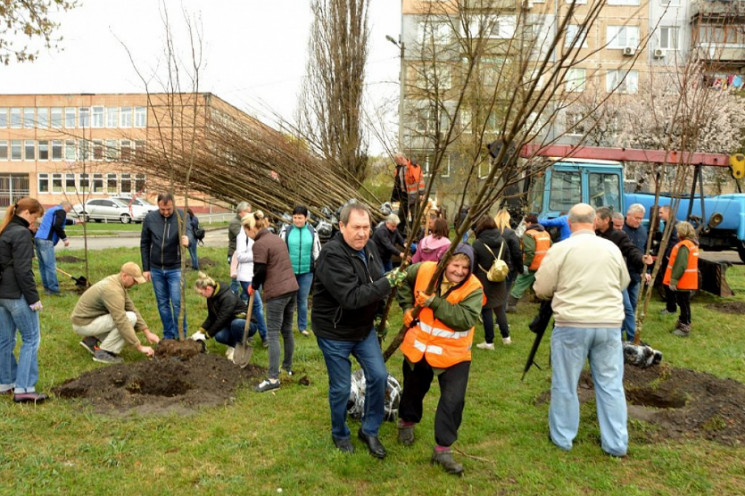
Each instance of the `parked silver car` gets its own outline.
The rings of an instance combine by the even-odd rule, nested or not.
[[[147,211],[158,210],[158,206],[148,201],[143,198],[134,198],[126,196],[118,196],[114,197],[109,197],[122,202],[127,205],[131,204],[134,205],[140,206],[146,209]]]
[[[76,204],[72,209],[70,213],[71,217],[77,217],[86,222],[92,220],[97,222],[106,221],[118,221],[125,224],[131,222],[142,222],[149,211],[143,207],[138,205],[128,205],[118,200],[109,198],[103,199],[92,199],[85,202],[85,204]]]

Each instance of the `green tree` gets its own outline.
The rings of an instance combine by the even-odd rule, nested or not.
[[[38,50],[33,47],[33,43],[42,42],[44,47],[56,49],[61,38],[54,35],[60,24],[53,19],[54,14],[72,9],[77,6],[77,1],[61,0],[0,0],[0,62],[7,66],[14,57],[17,62],[32,61],[37,58]]]

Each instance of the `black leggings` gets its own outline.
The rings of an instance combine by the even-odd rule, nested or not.
[[[505,311],[504,310],[504,305],[493,308],[482,308],[482,312],[481,312],[485,336],[485,342],[489,343],[493,343],[495,334],[494,333],[494,322],[493,315],[496,314],[497,320],[501,335],[504,338],[509,337],[509,329]]]

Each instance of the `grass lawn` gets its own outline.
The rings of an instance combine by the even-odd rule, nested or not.
[[[256,394],[248,387],[238,391],[232,404],[200,411],[190,416],[115,418],[96,414],[83,402],[53,398],[42,406],[15,405],[6,397],[0,403],[0,494],[278,494],[281,487],[283,494],[440,495],[566,495],[589,494],[618,495],[745,495],[745,450],[698,439],[654,444],[646,442],[649,424],[630,421],[630,454],[623,460],[602,455],[594,403],[582,405],[579,435],[571,452],[561,452],[547,440],[547,404],[535,404],[536,398],[550,387],[547,335],[537,360],[544,370],[532,369],[523,383],[519,378],[534,336],[526,328],[538,305],[520,303],[518,314],[509,315],[514,345],[490,351],[474,349],[467,400],[456,457],[466,468],[465,478],[452,477],[429,463],[433,442],[433,417],[440,390],[435,382],[426,400],[424,420],[417,428],[417,442],[408,448],[397,445],[395,423],[384,423],[380,433],[389,455],[384,461],[373,459],[354,437],[357,453],[345,456],[331,446],[325,365],[314,339],[296,335],[295,370],[310,377],[311,385],[285,384],[275,393]],[[664,352],[664,360],[673,366],[699,370],[745,382],[745,345],[742,339],[742,316],[717,313],[704,307],[722,299],[699,293],[692,304],[693,328],[690,339],[681,339],[668,334],[676,319],[659,317],[660,301],[652,301],[643,339]],[[69,378],[103,365],[92,362],[69,325],[69,315],[78,297],[70,293],[58,298],[43,298],[39,390],[46,392]],[[124,261],[140,259],[137,249],[112,249],[91,253],[91,281],[116,272]],[[159,319],[150,284],[132,289],[134,300],[153,330],[159,331]],[[206,314],[205,301],[190,289],[187,293],[189,331],[195,331]],[[737,301],[745,301],[745,266],[733,266],[727,274]],[[209,273],[221,281],[228,278],[223,249],[201,248],[200,255],[221,263]],[[401,380],[401,353],[388,362],[389,371]],[[267,366],[266,350],[258,346],[252,361]],[[72,274],[82,273],[83,263],[59,265]],[[133,350],[124,350],[125,360],[145,359]],[[209,351],[221,354],[225,347],[210,341]],[[400,311],[394,311],[391,330],[400,326]],[[72,290],[73,281],[60,277],[63,289]],[[475,343],[483,340],[483,329],[477,327]],[[197,275],[188,271],[188,289]],[[349,421],[354,434],[360,424]]]
[[[137,233],[141,232],[142,227],[142,223],[132,223],[124,224],[117,222],[88,222],[85,227],[86,231],[89,236],[109,236],[121,233],[126,233],[130,232]],[[65,231],[68,236],[77,236],[82,237],[84,232],[81,224],[66,226]],[[213,229],[224,228],[228,226],[228,222],[216,222],[212,223],[204,223],[200,226],[207,229]]]

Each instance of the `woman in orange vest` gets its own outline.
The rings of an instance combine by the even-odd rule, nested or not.
[[[699,253],[695,230],[689,222],[680,222],[676,225],[679,241],[672,249],[664,277],[663,282],[674,294],[680,313],[676,326],[672,333],[679,337],[688,337],[691,329],[691,319],[690,300],[692,292],[698,289],[698,267]]]
[[[447,262],[446,269],[436,284],[433,295],[424,293],[436,270],[437,262],[424,262],[410,266],[406,271],[406,281],[396,294],[404,315],[404,323],[409,327],[401,347],[405,359],[403,365],[403,390],[399,408],[398,441],[408,446],[414,443],[414,426],[421,421],[423,410],[423,400],[436,374],[440,386],[441,394],[435,416],[435,446],[431,461],[441,466],[449,473],[458,475],[463,473],[463,466],[453,459],[451,446],[456,440],[459,427],[461,423],[470,366],[474,327],[479,317],[485,299],[480,281],[473,274],[474,253],[468,244],[459,244],[454,253]],[[415,321],[412,314],[415,306],[422,309]]]

